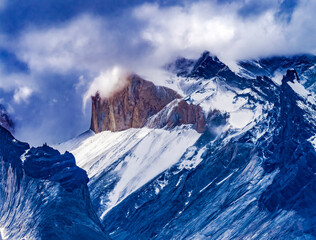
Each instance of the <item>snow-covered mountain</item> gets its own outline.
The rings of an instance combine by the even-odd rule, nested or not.
[[[131,128],[121,131],[104,131],[96,134],[90,130],[76,138],[57,146],[61,152],[68,150],[75,156],[78,166],[86,170],[90,180],[88,184],[91,195],[92,204],[105,230],[112,239],[316,239],[316,178],[315,71],[315,56],[306,55],[272,58],[239,62],[238,71],[234,72],[217,58],[206,52],[197,60],[181,58],[165,67],[171,73],[164,85],[176,91],[182,98],[176,98],[166,105],[158,112],[153,112],[139,128]],[[182,121],[199,107],[204,114],[205,128],[201,131],[196,131],[196,122]],[[109,116],[101,108],[97,114],[101,122]],[[120,121],[134,114],[116,114]],[[98,103],[110,101],[114,110],[117,106],[114,101],[99,99]],[[170,119],[179,124],[168,125]],[[196,107],[178,107],[182,104]],[[137,114],[142,115],[138,108]]]
[[[312,92],[316,93],[316,56],[312,55],[304,54],[306,55],[298,55],[287,57],[272,57],[263,59],[246,61],[242,61],[239,63],[240,69],[239,75],[248,77],[253,78],[259,75],[264,75],[279,82],[288,69],[295,69],[300,77],[300,81],[306,88]]]
[[[315,56],[305,55],[241,61],[233,71],[216,57],[206,52],[197,60],[181,58],[165,66],[170,75],[160,87],[135,75],[130,76],[125,86],[109,97],[94,96],[91,129],[77,137],[57,146],[58,151],[46,145],[34,148],[15,139],[10,132],[3,127],[10,119],[2,108],[0,122],[0,239],[109,239],[161,239],[316,239],[316,153]]]
[[[76,166],[74,156],[68,152],[62,155],[57,151],[45,145],[38,148],[30,148],[30,146],[15,139],[7,130],[0,126],[0,239],[70,239],[108,239],[99,220],[92,207],[88,188],[87,187],[88,178],[85,171]]]

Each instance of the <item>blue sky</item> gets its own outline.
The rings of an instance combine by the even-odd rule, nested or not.
[[[136,72],[150,80],[155,81],[156,72],[161,66],[179,56],[196,57],[205,50],[209,50],[227,64],[232,65],[239,59],[256,58],[277,55],[286,55],[302,53],[315,53],[316,49],[315,43],[316,35],[314,26],[316,5],[315,1],[301,0],[223,0],[204,1],[154,0],[149,1],[139,0],[118,0],[114,1],[104,0],[0,0],[0,103],[4,104],[17,123],[16,137],[36,145],[44,142],[57,143],[75,136],[88,129],[90,122],[90,102],[83,108],[84,101],[95,89],[98,76],[105,75],[118,65],[130,71]]]

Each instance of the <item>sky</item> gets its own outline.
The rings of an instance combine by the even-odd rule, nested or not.
[[[229,66],[233,66],[237,60],[305,53],[316,54],[316,32],[314,22],[316,22],[316,1],[312,0],[210,0],[206,1],[154,0],[112,0],[0,0],[0,102],[6,107],[16,124],[15,134],[18,139],[29,142],[33,145],[40,145],[44,143],[55,144],[71,138],[89,129],[91,108],[90,96],[98,89],[107,92],[115,83],[118,73],[135,72],[149,80],[157,81],[161,67],[179,57],[198,58],[203,51],[208,50]]]

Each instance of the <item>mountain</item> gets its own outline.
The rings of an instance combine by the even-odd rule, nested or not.
[[[7,113],[5,108],[4,106],[0,104],[0,126],[4,127],[5,128],[9,131],[12,132],[14,132],[14,124],[12,120]]]
[[[184,124],[194,124],[196,129],[201,132],[205,127],[205,122],[204,115],[200,107],[189,104],[185,101],[176,101],[182,97],[171,89],[166,87],[156,86],[151,82],[145,80],[134,74],[127,77],[126,86],[109,97],[103,99],[98,93],[92,97],[92,107],[91,130],[97,133],[107,130],[114,131],[119,131],[131,128],[141,128],[145,126],[149,126],[153,128],[162,128],[167,125],[170,128]],[[162,111],[162,109],[169,109],[166,111]]]
[[[316,112],[314,84],[315,80],[315,56],[304,55],[243,61],[238,62],[239,71],[234,71],[208,52],[204,52],[198,60],[181,58],[165,66],[171,75],[165,82],[165,86],[179,93],[170,92],[162,103],[155,94],[146,95],[140,94],[142,87],[133,88],[133,81],[121,92],[105,100],[97,96],[93,98],[92,129],[83,134],[56,147],[62,152],[68,150],[75,156],[78,166],[86,170],[90,180],[88,184],[91,195],[92,204],[105,230],[112,239],[316,239],[316,151]],[[142,117],[136,121],[142,124],[133,126],[131,114],[139,103],[139,95],[146,96],[146,100],[155,102],[139,109]],[[114,121],[128,120],[122,129],[105,127],[104,119],[111,119],[108,108],[115,109]],[[147,85],[153,91],[158,88],[134,76],[140,86]],[[157,102],[162,104],[154,111],[149,111]]]
[[[295,69],[300,77],[301,83],[308,89],[312,92],[316,93],[316,56],[307,54],[303,55],[297,55],[286,57],[280,57],[276,56],[257,60],[248,60],[239,62],[240,70],[240,75],[245,76],[251,77],[260,76],[264,75],[275,79],[280,81],[282,78],[281,76],[285,74],[288,69]]]
[[[73,155],[67,152],[61,155],[59,152],[46,145],[36,148],[30,146],[15,139],[8,130],[0,126],[0,197],[0,239],[95,239],[108,239],[99,220],[91,204],[89,191],[87,186],[88,178],[85,171],[76,166],[75,160]]]

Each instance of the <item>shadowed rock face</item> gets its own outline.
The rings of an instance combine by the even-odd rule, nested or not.
[[[104,232],[100,222],[92,207],[89,192],[87,185],[88,179],[87,175],[85,171],[76,166],[75,160],[72,154],[68,153],[62,154],[46,145],[36,148],[30,148],[30,146],[15,139],[7,130],[0,126],[0,226],[3,230],[4,235],[0,238],[9,239],[33,239],[44,240],[63,239],[67,240],[78,239],[108,239]]]
[[[13,133],[14,131],[14,124],[12,120],[10,118],[6,112],[5,108],[0,104],[0,126],[4,127],[4,128]]]
[[[30,146],[15,139],[7,130],[0,126],[0,227],[3,228],[4,234],[1,238],[8,239],[63,239],[67,240],[78,239],[108,239],[104,233],[101,224],[92,207],[89,192],[87,185],[88,179],[86,172],[80,168],[76,166],[75,160],[72,154],[68,153],[62,154],[46,145],[36,148],[30,148]]]

